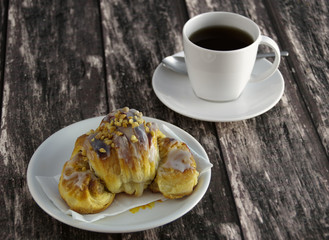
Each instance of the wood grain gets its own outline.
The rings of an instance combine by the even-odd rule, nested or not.
[[[6,36],[7,30],[8,6],[8,2],[7,0],[3,0],[1,1],[0,2],[0,98],[1,102],[0,106],[2,106],[3,88],[4,66],[5,61],[6,45]],[[0,113],[0,118],[1,116],[1,111]]]
[[[329,157],[329,87],[329,19],[328,21],[329,8],[328,1],[318,1],[304,2],[295,6],[293,1],[281,2],[275,4],[271,1],[266,1],[266,5],[274,12],[280,13],[275,15],[271,16],[275,23],[281,21],[280,28],[279,24],[275,24],[277,32],[284,47],[293,54],[287,59],[297,86],[303,100],[307,108],[313,123],[328,157]]]
[[[4,79],[4,91],[1,124],[0,154],[1,162],[1,168],[0,173],[2,181],[1,188],[1,221],[6,227],[1,228],[0,239],[44,239],[57,238],[59,232],[61,238],[83,236],[98,236],[91,233],[71,228],[59,222],[42,211],[33,200],[27,188],[26,181],[26,172],[29,161],[33,153],[42,141],[56,131],[67,125],[79,120],[97,115],[104,114],[107,110],[105,98],[105,87],[98,5],[91,1],[80,2],[72,1],[50,2],[10,1],[8,19],[7,48]]]

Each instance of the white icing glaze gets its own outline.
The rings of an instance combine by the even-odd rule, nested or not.
[[[124,136],[114,136],[114,138],[113,140],[115,144],[118,148],[117,147],[118,157],[121,159],[125,159],[126,162],[128,162],[131,157],[130,151],[129,142],[126,136],[122,135]]]
[[[170,150],[167,157],[167,161],[161,166],[164,168],[171,168],[183,172],[187,169],[193,168],[191,166],[192,162],[191,157],[191,153],[188,151],[187,151],[180,149],[173,149],[171,150]]]
[[[150,147],[149,152],[148,158],[149,156],[149,161],[153,162],[157,160],[158,156],[158,154],[159,154],[157,150],[158,150],[158,148],[152,144]]]
[[[133,129],[133,134],[137,137],[139,144],[140,148],[144,150],[147,150],[148,148],[148,139],[147,134],[145,130],[145,128],[143,124],[139,125],[138,127],[134,128]]]
[[[155,161],[159,158],[159,154],[158,147],[153,144],[152,145],[152,140],[154,137],[153,135],[151,140],[150,140],[149,151],[149,160],[154,162]],[[156,123],[150,122],[150,126],[149,127],[150,131],[152,131],[156,132],[158,129],[158,127]],[[147,134],[146,137],[147,139]]]
[[[82,190],[83,190],[83,185],[84,181],[89,173],[91,172],[88,170],[84,172],[73,171],[75,170],[71,167],[67,167],[69,168],[66,168],[64,173],[63,175],[63,179],[67,181],[74,181],[74,184],[79,188]],[[66,175],[66,171],[71,170],[72,168],[72,174],[68,175]]]
[[[129,128],[120,127],[117,129],[125,135],[121,136],[114,136],[114,141],[115,143],[118,147],[118,152],[119,158],[125,159],[127,161],[131,157],[135,157],[136,159],[140,159],[141,157],[141,152],[148,151],[149,151],[149,160],[153,162],[156,158],[156,150],[152,144],[150,147],[147,134],[143,125],[142,124],[135,128]],[[132,135],[135,135],[138,140],[138,142],[134,143],[130,140]]]

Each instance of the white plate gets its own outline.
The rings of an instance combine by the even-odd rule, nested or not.
[[[51,136],[40,145],[33,155],[30,161],[27,172],[27,181],[30,192],[37,204],[48,214],[58,220],[69,225],[82,229],[99,232],[118,233],[140,231],[160,226],[175,220],[190,211],[201,199],[208,188],[211,176],[211,170],[206,171],[200,176],[198,185],[190,196],[177,200],[169,200],[162,202],[156,202],[152,209],[141,209],[136,213],[126,212],[112,217],[108,217],[92,223],[87,223],[74,220],[69,216],[61,212],[46,196],[36,178],[36,176],[54,176],[60,174],[64,163],[70,158],[76,138],[91,129],[96,129],[103,117],[96,117],[78,122],[62,129]],[[156,122],[160,128],[164,125],[168,127],[191,148],[202,157],[209,162],[208,156],[200,143],[185,131],[173,125],[163,121],[147,117],[143,117],[147,121]]]
[[[229,102],[213,102],[200,99],[194,94],[187,75],[176,73],[166,68],[161,63],[154,72],[152,82],[153,88],[158,98],[169,108],[185,116],[200,120],[215,122],[223,122],[245,120],[262,114],[275,106],[282,96],[284,91],[284,81],[279,69],[270,77],[262,81],[248,83],[243,93],[237,100]],[[256,61],[252,74],[256,75],[262,72],[264,68],[269,68],[271,63],[265,59],[260,59]],[[181,52],[176,55],[182,55],[182,52]]]

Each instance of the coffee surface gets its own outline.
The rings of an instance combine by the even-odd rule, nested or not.
[[[225,51],[234,50],[246,47],[254,42],[252,36],[248,33],[240,29],[234,27],[226,26],[210,26],[212,27],[203,28],[193,33],[189,38],[193,43],[203,48],[212,50]]]

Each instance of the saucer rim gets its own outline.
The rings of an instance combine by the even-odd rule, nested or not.
[[[279,102],[283,95],[285,86],[284,78],[278,68],[273,75],[266,79],[273,77],[275,73],[279,76],[275,79],[280,82],[280,89],[278,89],[277,95],[273,101],[265,106],[259,111],[255,111],[249,114],[243,114],[236,117],[232,116],[233,117],[218,116],[220,115],[208,116],[197,115],[194,113],[190,113],[174,106],[164,97],[161,94],[155,87],[156,77],[161,69],[161,68],[170,71],[172,71],[166,68],[160,63],[155,70],[152,77],[152,87],[158,99],[166,106],[170,109],[184,116],[189,117],[193,119],[204,121],[213,122],[232,122],[250,119],[258,116],[263,114],[271,109]],[[207,102],[210,104],[220,105],[233,103],[239,100],[239,98],[236,100],[228,102],[217,102],[209,101],[196,97],[200,102]],[[271,62],[266,59],[260,59],[256,61],[264,61],[271,65]],[[173,55],[183,55],[182,51]],[[257,84],[257,82],[250,82],[247,84]],[[172,74],[182,75],[183,74],[175,73]],[[187,78],[189,76],[183,76]]]

